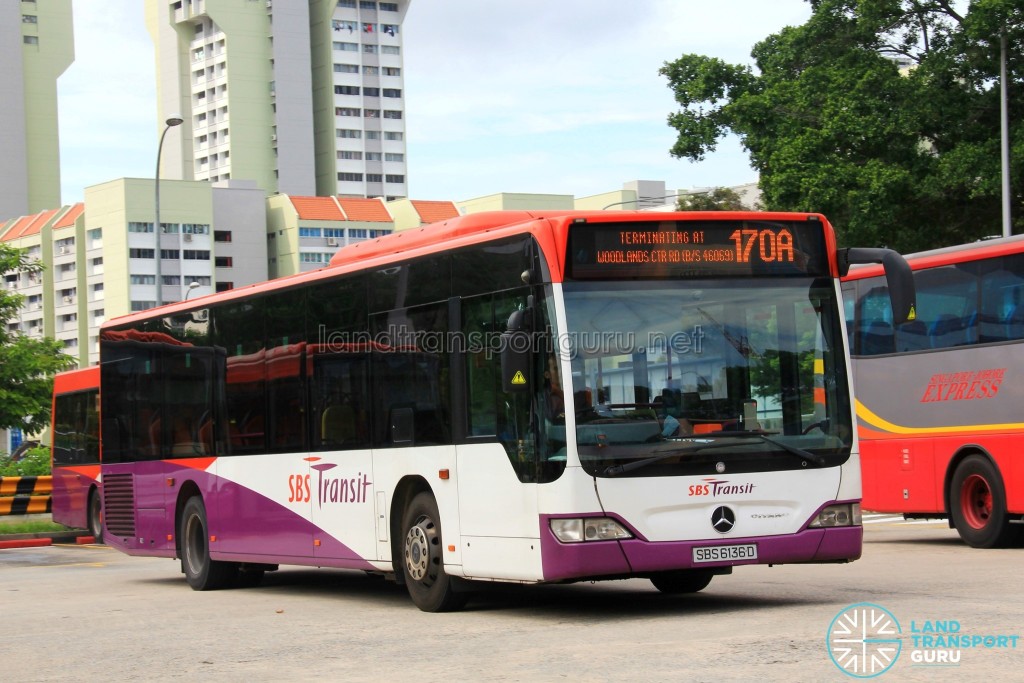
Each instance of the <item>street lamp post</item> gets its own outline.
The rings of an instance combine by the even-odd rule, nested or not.
[[[169,129],[179,125],[184,122],[180,116],[172,115],[164,121],[166,125],[161,135],[158,148],[155,177],[155,218],[154,229],[156,241],[155,255],[156,259],[156,306],[161,306],[163,302],[162,292],[161,243],[161,236],[162,232],[160,220],[160,164],[164,139]]]

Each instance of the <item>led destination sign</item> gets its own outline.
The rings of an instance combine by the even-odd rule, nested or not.
[[[567,276],[575,279],[614,278],[743,276],[762,275],[819,276],[829,274],[822,223],[815,221],[802,222],[706,221],[667,221],[589,224],[581,223],[570,227]]]

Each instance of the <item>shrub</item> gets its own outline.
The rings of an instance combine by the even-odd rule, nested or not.
[[[51,464],[49,447],[43,446],[38,446],[28,450],[19,461],[12,461],[9,455],[0,456],[0,476],[35,476],[51,474]]]

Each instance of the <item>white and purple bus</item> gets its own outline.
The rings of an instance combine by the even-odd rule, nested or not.
[[[850,262],[885,260],[896,315],[912,306],[899,256],[885,250],[838,250],[831,227],[821,215],[778,213],[516,212],[475,214],[343,247],[324,269],[109,320],[100,332],[105,541],[127,554],[178,558],[189,585],[198,590],[255,583],[281,564],[359,569],[404,583],[416,605],[427,612],[458,609],[479,581],[533,583],[646,577],[664,593],[695,592],[737,565],[848,562],[861,556],[860,478],[838,277]]]

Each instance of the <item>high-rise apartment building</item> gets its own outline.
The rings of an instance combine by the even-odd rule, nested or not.
[[[0,114],[0,216],[21,216],[61,204],[57,95],[57,79],[74,60],[71,0],[16,0],[0,2],[0,88],[4,100]]]
[[[147,24],[156,48],[159,109],[158,132],[168,117],[180,113],[185,123],[169,132],[163,158],[166,177],[190,180],[251,179],[269,193],[329,196],[400,198],[407,195],[404,92],[402,69],[402,22],[410,1],[332,0],[147,0]]]

